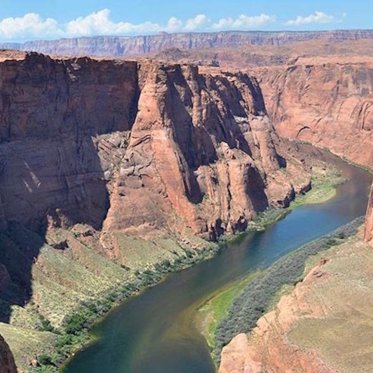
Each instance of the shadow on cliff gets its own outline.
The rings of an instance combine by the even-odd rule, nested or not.
[[[109,197],[97,150],[90,137],[79,142],[74,138],[67,138],[58,142],[38,142],[38,147],[30,146],[30,142],[26,141],[22,144],[7,145],[7,153],[2,155],[6,161],[0,176],[0,193],[3,204],[3,214],[7,219],[2,221],[3,229],[0,236],[0,322],[9,322],[12,305],[25,306],[31,299],[33,294],[32,283],[33,279],[32,266],[37,260],[41,249],[46,243],[47,226],[67,228],[77,223],[88,224],[97,230],[101,229],[109,207]],[[66,248],[56,246],[56,250]],[[32,152],[27,150],[34,147]]]
[[[87,224],[100,231],[109,207],[109,197],[104,173],[99,156],[99,143],[96,137],[118,131],[131,131],[138,108],[139,87],[138,82],[138,66],[136,62],[95,61],[84,57],[71,60],[57,60],[35,53],[28,53],[23,60],[6,60],[0,64],[0,80],[1,86],[0,105],[1,109],[0,130],[0,321],[9,322],[12,305],[24,306],[31,300],[33,293],[33,277],[32,268],[46,242],[48,226],[68,228],[78,223]],[[65,249],[64,245],[56,245],[55,250]]]

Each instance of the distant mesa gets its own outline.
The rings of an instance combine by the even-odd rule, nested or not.
[[[168,48],[179,48],[184,50],[212,48],[233,47],[249,45],[282,45],[302,41],[315,40],[338,41],[366,39],[373,39],[373,30],[337,30],[335,31],[279,31],[275,32],[257,31],[235,31],[207,33],[181,33],[171,34],[164,32],[154,35],[129,37],[125,36],[102,36],[40,41],[31,41],[24,43],[6,43],[0,44],[0,48],[13,49],[59,55],[74,56],[84,55],[99,56],[116,56],[141,55],[149,53],[155,53]]]

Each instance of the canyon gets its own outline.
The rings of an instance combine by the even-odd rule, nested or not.
[[[229,73],[219,69],[150,61],[96,60],[89,58],[58,59],[39,54],[5,51],[0,58],[1,97],[0,102],[0,151],[1,157],[0,180],[0,238],[3,255],[0,260],[1,294],[1,333],[13,347],[17,362],[24,369],[35,363],[35,354],[48,353],[55,337],[50,328],[61,328],[67,318],[82,302],[94,299],[120,284],[135,280],[139,270],[143,271],[166,259],[173,261],[186,255],[186,250],[201,251],[222,235],[244,231],[257,214],[271,207],[287,207],[297,194],[306,192],[311,186],[311,170],[295,146],[278,137],[267,114],[262,94],[256,79],[245,73]],[[64,293],[64,305],[58,298]]]
[[[16,222],[41,230],[53,227],[67,227],[82,222],[98,230],[148,234],[172,232],[182,234],[188,231],[209,239],[215,239],[224,233],[232,233],[243,230],[256,214],[271,206],[287,206],[296,193],[303,193],[310,185],[309,174],[293,154],[283,154],[286,147],[278,137],[267,115],[261,91],[255,79],[246,74],[233,74],[214,69],[207,69],[184,65],[168,65],[146,61],[97,61],[87,58],[59,60],[30,52],[19,59],[7,59],[0,64],[2,93],[0,133],[2,161],[1,174],[1,226],[6,229],[9,222]]]
[[[173,260],[188,250],[200,251],[205,246],[223,236],[245,231],[258,214],[266,209],[287,207],[297,194],[303,194],[311,188],[311,166],[292,140],[304,141],[329,150],[350,161],[369,168],[373,166],[373,52],[371,46],[372,31],[338,31],[306,33],[223,33],[160,35],[130,38],[102,37],[33,42],[11,46],[21,51],[2,51],[0,56],[0,239],[5,255],[0,260],[1,321],[11,324],[0,333],[11,335],[9,328],[35,327],[34,317],[45,318],[57,329],[79,300],[77,286],[64,275],[52,258],[59,258],[65,266],[81,265],[79,276],[89,278],[83,299],[89,299],[144,267],[144,255],[147,269],[164,259]],[[336,289],[355,288],[359,275],[348,279],[345,275],[353,268],[363,268],[365,284],[371,284],[368,268],[371,259],[362,264],[361,257],[370,258],[369,244],[373,245],[373,188],[367,211],[363,243],[363,232],[348,246],[339,247],[315,264],[290,294],[282,298],[274,310],[263,316],[252,334],[236,336],[224,349],[219,372],[284,371],[285,367],[294,371],[316,372],[347,371],[360,352],[354,350],[342,369],[331,357],[327,337],[322,352],[300,336],[316,320],[323,320],[332,334],[336,325],[327,324],[337,316],[331,305]],[[72,286],[76,293],[68,299],[65,311],[55,302],[56,311],[51,313],[44,294],[51,289],[47,279],[52,272],[55,276],[54,282],[67,294]],[[53,57],[20,50],[31,50],[60,55],[122,56],[147,54],[147,58],[132,60],[80,57]],[[362,312],[371,305],[363,286],[354,294],[348,294],[355,299],[355,312]],[[94,263],[100,259],[107,270],[104,286],[95,288],[94,279],[101,267]],[[0,354],[13,373],[15,363],[1,339]],[[28,311],[32,303],[32,317],[19,324],[14,317],[24,308]],[[350,45],[361,47],[365,55],[346,56]],[[338,300],[338,311],[348,316],[348,306]],[[11,258],[15,252],[21,265],[18,269]],[[311,294],[324,294],[321,302]],[[52,339],[50,334],[43,332],[43,338]]]

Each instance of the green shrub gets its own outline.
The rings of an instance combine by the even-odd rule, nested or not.
[[[39,365],[43,366],[44,365],[49,365],[53,366],[55,365],[52,358],[48,355],[42,354],[37,357],[37,361]]]
[[[87,316],[85,312],[85,310],[79,312],[77,312],[71,316],[69,320],[66,322],[65,327],[65,332],[68,334],[74,334],[76,335],[80,333],[84,328],[87,321]]]
[[[48,319],[47,319],[42,315],[40,315],[40,323],[39,330],[42,331],[55,332],[55,331],[54,327],[53,327]]]

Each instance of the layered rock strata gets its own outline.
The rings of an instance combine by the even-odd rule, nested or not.
[[[276,129],[281,136],[308,142],[320,147],[324,147],[336,154],[363,165],[371,167],[373,163],[373,62],[370,58],[365,62],[351,58],[319,58],[300,58],[294,65],[278,68],[274,67],[259,69],[255,72],[260,80],[266,101],[267,109],[271,118],[276,125]]]
[[[0,106],[0,142],[1,165],[0,172],[1,224],[4,230],[11,220],[42,230],[50,226],[70,226],[76,223],[85,223],[104,231],[120,230],[132,234],[152,234],[157,231],[183,233],[187,231],[213,239],[224,233],[232,233],[243,230],[256,213],[270,206],[287,206],[296,193],[304,191],[309,185],[309,176],[303,172],[303,165],[292,156],[280,153],[282,145],[268,117],[260,89],[255,79],[243,73],[231,74],[212,69],[205,70],[186,65],[168,65],[151,62],[97,61],[86,58],[59,60],[36,54],[27,54],[24,58],[6,60],[0,64],[1,97]]]
[[[127,37],[123,36],[107,36],[72,38],[58,39],[60,40],[32,41],[21,44],[17,43],[6,43],[0,44],[0,48],[17,49],[51,54],[75,56],[79,55],[114,56],[137,55],[160,51],[169,48],[178,48],[187,50],[194,49],[234,47],[249,45],[279,45],[290,44],[299,41],[322,40],[330,42],[339,42],[347,40],[372,39],[373,34],[372,30],[335,30],[337,31],[287,32],[234,31],[228,32],[202,33],[176,33],[172,34],[162,33],[155,35]]]

